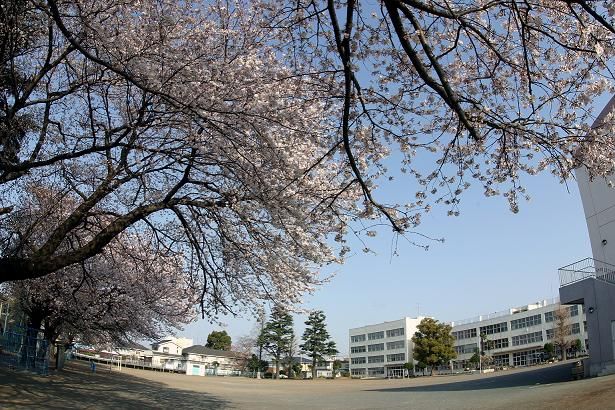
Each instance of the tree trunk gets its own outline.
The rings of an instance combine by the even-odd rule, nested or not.
[[[257,379],[261,379],[261,368],[262,358],[262,354],[263,348],[261,343],[259,346],[258,362],[257,373]]]
[[[278,355],[275,359],[276,363],[275,368],[275,378],[278,379],[279,379],[280,363],[279,357]]]
[[[21,346],[21,365],[27,368],[35,368],[37,349],[37,341],[38,335],[43,319],[42,315],[33,314],[29,316],[27,324],[25,343]]]
[[[312,362],[312,379],[315,380],[316,380],[317,374],[316,363],[316,359],[317,358],[313,357]]]

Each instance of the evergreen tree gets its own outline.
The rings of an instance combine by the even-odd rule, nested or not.
[[[261,340],[263,344],[263,348],[271,355],[275,362],[275,377],[279,379],[280,369],[280,362],[283,355],[287,354],[289,345],[294,336],[293,325],[293,317],[283,308],[276,305],[273,309],[269,320],[264,327]]]
[[[228,351],[231,349],[232,341],[230,335],[228,335],[226,331],[222,330],[223,331],[213,331],[208,335],[207,340],[206,347],[218,350],[223,350]]]
[[[257,373],[266,371],[268,365],[267,361],[261,360],[260,361],[256,354],[252,354],[251,358],[247,361],[246,368],[250,371]]]
[[[325,321],[326,317],[322,311],[314,311],[309,315],[308,320],[304,323],[307,325],[302,338],[304,342],[300,347],[305,354],[312,359],[312,378],[316,380],[316,366],[318,362],[323,361],[325,355],[333,355],[338,353],[335,342],[331,340],[326,328]]]
[[[429,366],[430,366],[432,375],[434,366],[446,363],[457,356],[454,347],[454,339],[451,333],[451,326],[437,321],[431,318],[424,318],[417,327],[417,331],[411,340],[414,344],[413,355],[414,359]]]
[[[555,350],[554,344],[549,342],[545,344],[543,349],[545,353],[546,357],[547,360],[551,360],[554,356]]]

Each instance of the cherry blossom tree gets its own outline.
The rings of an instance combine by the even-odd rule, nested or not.
[[[185,277],[199,281],[202,313],[215,316],[219,308],[266,298],[290,305],[323,281],[317,268],[343,259],[348,233],[375,235],[371,225],[384,222],[413,242],[422,216],[440,203],[452,215],[458,215],[462,193],[475,184],[488,196],[503,195],[516,213],[520,198],[529,197],[523,185],[524,176],[548,171],[564,182],[576,167],[585,166],[593,177],[607,176],[614,171],[613,115],[607,112],[592,129],[601,96],[613,92],[614,8],[610,1],[470,1],[402,0],[185,2],[140,0],[125,2],[7,0],[1,9],[0,188],[0,282],[40,277],[83,263],[105,251],[119,235],[151,238],[163,253],[186,259]],[[28,240],[29,227],[17,231],[11,221],[22,212],[34,187],[50,188],[63,211],[34,242]],[[377,188],[400,179],[389,167],[399,165],[406,199],[381,200]]]
[[[605,115],[594,129],[589,128],[602,107],[595,105],[599,97],[614,91],[612,56],[615,50],[615,9],[611,1],[482,1],[384,0],[377,2],[354,0],[343,2],[329,0],[289,2],[286,8],[271,7],[276,26],[284,28],[295,52],[291,56],[298,70],[327,72],[340,83],[340,143],[343,147],[349,168],[360,186],[368,209],[385,216],[396,231],[406,232],[419,223],[423,214],[430,211],[434,203],[447,205],[449,215],[458,215],[461,194],[473,184],[483,190],[486,196],[502,195],[509,200],[511,211],[518,212],[520,198],[529,197],[521,179],[547,170],[564,182],[576,167],[586,166],[592,176],[608,176],[614,171],[613,114]],[[403,182],[414,193],[410,203],[380,203],[374,194],[376,186],[388,182],[383,176],[391,176],[389,155],[399,161],[401,173],[409,175],[412,180]]]
[[[202,313],[211,317],[221,308],[258,298],[279,300],[289,304],[321,282],[316,267],[339,260],[326,243],[326,238],[341,231],[346,214],[355,208],[355,195],[344,173],[343,163],[330,159],[332,130],[328,119],[331,108],[321,97],[323,91],[282,64],[266,40],[269,30],[258,20],[261,13],[248,5],[231,10],[218,3],[201,6],[172,2],[109,2],[104,7],[96,2],[36,2],[13,0],[3,8],[2,30],[7,33],[2,65],[9,78],[3,86],[4,98],[2,122],[7,137],[2,140],[0,199],[3,212],[0,275],[2,281],[42,277],[83,262],[105,251],[119,235],[155,238],[157,249],[184,257],[188,279],[199,279]],[[45,186],[61,209],[32,240],[31,227],[10,222],[26,212],[33,189]]]
[[[29,328],[38,330],[42,328],[46,339],[52,342],[59,338],[66,341],[77,340],[93,343],[113,342],[144,339],[156,339],[194,320],[196,316],[195,306],[198,299],[198,293],[186,280],[182,260],[172,256],[165,255],[151,248],[152,243],[141,238],[120,236],[102,253],[81,264],[70,267],[41,278],[9,283],[7,291],[18,301],[20,309],[27,315]]]

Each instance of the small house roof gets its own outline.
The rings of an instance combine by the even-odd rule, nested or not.
[[[114,348],[119,349],[125,349],[144,350],[149,350],[148,348],[138,343],[130,341],[124,341],[114,347]]]

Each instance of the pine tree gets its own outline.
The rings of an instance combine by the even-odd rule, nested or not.
[[[309,315],[308,319],[305,323],[307,326],[302,337],[304,343],[300,347],[305,354],[312,359],[312,378],[316,380],[316,367],[317,363],[323,360],[325,355],[333,355],[338,353],[335,342],[331,340],[326,328],[325,321],[326,317],[322,311],[314,311]]]
[[[264,349],[272,356],[275,362],[275,366],[276,370],[275,377],[279,379],[280,361],[284,354],[288,353],[288,348],[294,335],[293,326],[293,318],[286,310],[279,306],[273,308],[269,321],[266,324],[262,334],[262,340]]]
[[[457,356],[454,347],[454,339],[451,333],[451,326],[437,321],[431,318],[424,318],[417,327],[417,331],[412,338],[412,342],[414,343],[413,358],[418,361],[430,366],[432,375],[434,366],[446,363]]]

